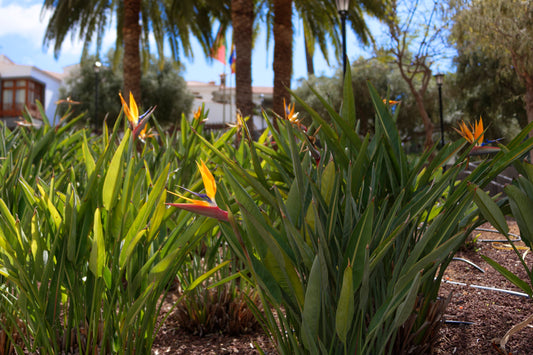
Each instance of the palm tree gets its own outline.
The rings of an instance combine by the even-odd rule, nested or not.
[[[325,59],[329,64],[328,48],[328,44],[333,44],[335,49],[335,57],[340,59],[343,55],[340,53],[341,45],[341,36],[339,32],[339,19],[337,9],[334,1],[299,0],[295,0],[295,9],[302,19],[307,51],[311,57],[314,52],[315,43],[318,45]],[[378,1],[372,0],[352,0],[350,4],[350,8],[347,16],[352,30],[362,44],[367,45],[372,41],[372,37],[363,15],[367,14],[381,20],[385,17],[387,0],[382,0]]]
[[[233,31],[233,40],[235,45],[236,57],[236,107],[244,117],[251,117],[253,113],[252,88],[251,62],[254,14],[254,0],[231,0],[231,8]],[[253,131],[253,120],[249,119],[247,124],[250,131]]]
[[[115,1],[111,0],[44,0],[42,11],[52,10],[52,15],[47,25],[43,43],[46,48],[54,42],[54,53],[57,58],[67,33],[77,34],[84,43],[82,58],[87,56],[90,45],[96,42],[97,58],[101,48],[103,35],[116,16],[117,34],[115,59],[119,57],[123,48],[124,92],[132,92],[137,102],[141,102],[140,84],[141,68],[141,55],[147,66],[150,53],[149,35],[153,34],[156,42],[159,58],[164,59],[163,48],[164,40],[168,37],[173,59],[179,62],[182,53],[189,58],[192,54],[190,32],[198,39],[207,56],[212,42],[211,17],[215,14],[221,18],[229,19],[229,8],[225,2],[217,0],[191,1],[168,0],[164,1],[134,0]]]
[[[274,53],[274,113],[283,114],[283,100],[289,101],[290,97],[289,93],[292,70],[292,0],[272,0],[274,13],[273,28],[275,44]],[[339,21],[334,1],[312,0],[294,0],[295,9],[299,14],[304,24],[304,34],[306,39],[308,53],[312,53],[316,42],[327,61],[328,59],[328,51],[327,44],[332,42],[336,47],[337,58],[339,58],[340,38],[337,25]],[[352,29],[363,44],[368,44],[371,40],[371,35],[364,17],[365,13],[382,19],[385,14],[387,0],[352,0],[348,15]]]
[[[292,0],[273,0],[274,18],[274,24],[273,28],[274,38],[274,63],[273,61],[274,76],[273,111],[278,114],[283,115],[284,109],[284,102],[290,102],[290,95],[289,91],[292,74],[292,41],[293,37],[292,20]]]

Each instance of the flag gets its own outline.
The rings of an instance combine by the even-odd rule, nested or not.
[[[231,73],[234,74],[235,72],[235,68],[236,62],[235,64],[236,58],[236,54],[235,49],[233,44],[232,46],[231,53],[229,59],[229,64],[231,69]]]
[[[221,25],[217,34],[215,41],[211,50],[211,57],[219,61],[225,65],[226,63],[225,54],[226,56],[226,50],[224,36]]]

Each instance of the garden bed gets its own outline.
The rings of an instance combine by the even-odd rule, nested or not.
[[[446,282],[442,285],[440,293],[443,297],[452,292],[452,297],[446,312],[447,323],[442,326],[439,339],[434,349],[433,354],[499,354],[492,344],[492,339],[503,337],[512,326],[522,321],[533,312],[533,301],[527,298],[502,292],[488,290],[453,284],[451,282],[491,287],[519,292],[521,291],[488,265],[479,255],[487,255],[527,281],[525,273],[514,252],[508,249],[506,244],[479,241],[487,239],[504,239],[500,234],[481,231],[477,241],[471,241],[455,256],[471,261],[481,268],[484,272],[463,261],[452,261],[445,274]],[[261,331],[239,336],[228,336],[220,334],[210,334],[200,337],[188,333],[180,329],[174,317],[170,315],[155,341],[153,354],[259,354],[252,344],[257,343],[267,354],[277,354],[267,336]],[[533,326],[528,326],[510,338],[505,348],[513,354],[533,354]],[[529,252],[525,258],[529,266],[533,262],[533,253]],[[515,223],[510,223],[511,233],[519,234]],[[174,294],[167,297],[169,307],[176,298]]]

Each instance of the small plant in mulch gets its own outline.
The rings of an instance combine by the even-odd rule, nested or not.
[[[201,336],[211,333],[217,332],[230,335],[238,335],[252,332],[258,329],[259,325],[247,303],[250,301],[258,304],[258,297],[256,293],[252,291],[243,291],[226,284],[213,288],[200,288],[196,289],[192,292],[185,294],[176,308],[176,316],[181,328],[193,334]]]

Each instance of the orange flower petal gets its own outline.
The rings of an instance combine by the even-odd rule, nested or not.
[[[214,202],[215,201],[216,189],[216,185],[215,180],[212,174],[207,167],[203,161],[200,163],[197,162],[197,164],[201,174],[205,189],[206,193],[206,194],[210,200]]]

